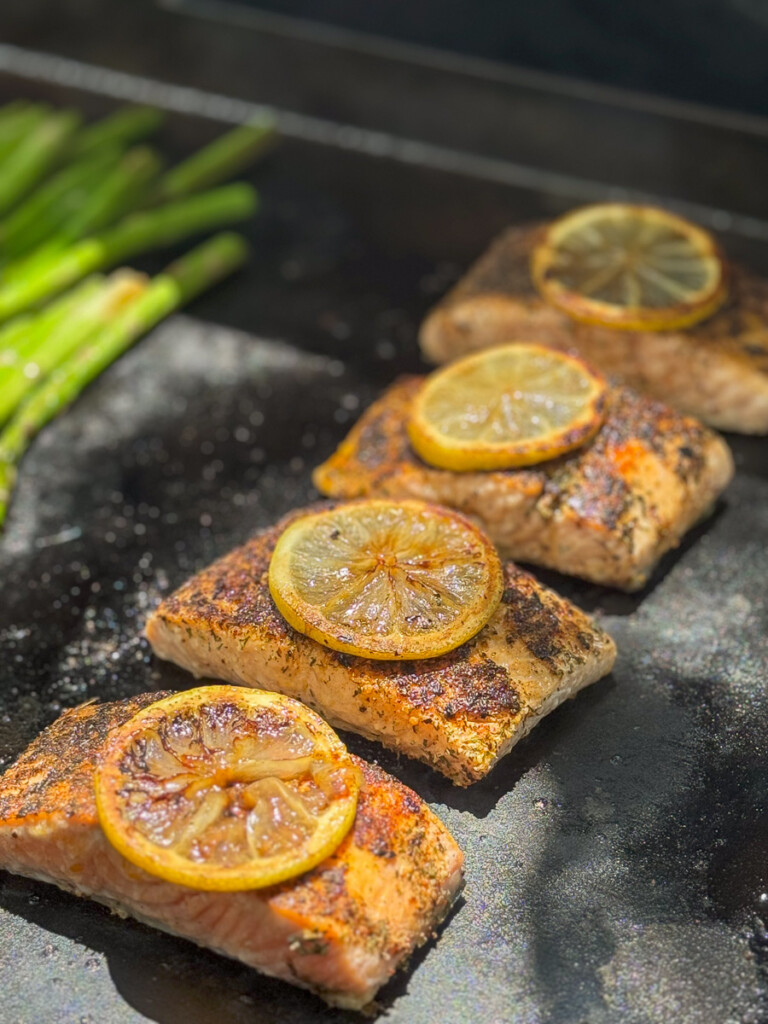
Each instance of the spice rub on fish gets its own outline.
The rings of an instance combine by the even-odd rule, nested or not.
[[[452,507],[478,520],[505,557],[544,566],[591,581],[627,590],[640,589],[663,554],[676,546],[684,535],[710,508],[732,478],[733,462],[729,448],[721,438],[697,421],[624,387],[613,388],[609,394],[604,422],[596,436],[577,451],[530,467],[498,471],[454,472],[430,467],[413,452],[406,429],[411,406],[424,378],[413,377],[397,381],[367,410],[334,454],[315,470],[314,481],[321,493],[334,498],[390,497],[420,499]]]
[[[267,974],[311,990],[331,1004],[354,1009],[363,1008],[416,947],[429,939],[462,885],[463,856],[446,828],[413,792],[376,767],[354,758],[363,778],[354,826],[335,853],[309,873],[269,888],[235,892],[206,892],[164,881],[127,862],[108,842],[98,822],[94,793],[94,771],[109,733],[165,694],[156,693],[100,705],[87,705],[68,711],[40,735],[0,779],[0,868],[55,884],[68,891],[102,902],[121,913],[239,960]]]
[[[533,285],[529,258],[545,229],[543,225],[514,227],[501,234],[424,321],[419,338],[425,358],[437,363],[450,361],[478,349],[518,340],[541,342],[563,350],[576,351],[603,373],[619,375],[623,381],[719,429],[752,434],[768,434],[768,281],[740,266],[729,266],[729,299],[714,315],[690,328],[664,331],[629,331],[576,322],[543,299]]]
[[[505,587],[501,604],[485,627],[461,647],[435,658],[410,661],[371,660],[333,651],[291,628],[276,609],[268,587],[269,562],[278,537],[301,509],[199,573],[163,602],[150,619],[145,630],[156,654],[202,676],[274,690],[299,699],[322,714],[332,725],[352,730],[435,767],[458,785],[468,785],[482,778],[537,722],[567,698],[609,672],[615,659],[614,641],[585,614],[512,565],[505,567]]]

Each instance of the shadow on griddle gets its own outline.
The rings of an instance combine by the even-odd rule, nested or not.
[[[672,694],[666,669],[655,667],[645,686],[606,687],[579,721],[578,734],[549,736],[556,751],[541,789],[555,808],[516,869],[520,904],[533,908],[526,947],[531,959],[531,983],[556,1020],[592,1020],[586,1008],[601,1002],[621,1011],[607,1020],[684,1020],[702,1024],[729,1019],[765,1021],[764,995],[758,995],[758,980],[768,964],[768,820],[765,809],[768,763],[763,755],[764,702],[748,709],[734,704],[732,691],[716,677],[679,679]]]
[[[525,565],[540,581],[587,612],[602,612],[609,615],[626,616],[634,614],[667,575],[720,519],[727,508],[727,501],[719,499],[711,514],[688,531],[679,545],[665,554],[655,568],[648,582],[638,591],[629,593],[590,583],[538,566]]]
[[[514,788],[525,774],[536,766],[549,761],[553,753],[580,725],[581,720],[596,706],[608,698],[617,685],[614,677],[609,675],[551,713],[480,781],[466,788],[458,786],[428,766],[384,748],[355,734],[340,733],[350,750],[369,761],[373,761],[415,791],[422,799],[431,804],[442,804],[480,819],[485,818],[502,798]]]

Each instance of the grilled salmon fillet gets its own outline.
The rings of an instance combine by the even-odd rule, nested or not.
[[[333,651],[293,629],[277,611],[268,588],[268,568],[273,549],[282,530],[298,513],[293,514],[198,574],[162,603],[147,624],[146,633],[156,653],[203,677],[209,676],[277,691],[302,700],[336,726],[352,730],[433,766],[459,785],[469,785],[486,775],[497,761],[544,716],[565,699],[610,671],[616,655],[612,639],[583,613],[512,565],[507,565],[503,601],[491,620],[475,637],[454,651],[436,658],[412,661],[370,660]]]
[[[337,498],[378,497],[418,498],[456,508],[478,520],[505,556],[613,587],[634,591],[644,584],[661,555],[678,544],[685,532],[710,509],[731,478],[734,464],[726,442],[697,421],[623,387],[614,388],[609,396],[604,423],[594,439],[576,452],[531,467],[491,472],[452,472],[427,466],[412,450],[406,428],[411,404],[424,378],[414,376],[397,382],[367,410],[332,457],[315,470],[314,483],[323,494]]]
[[[355,757],[363,777],[355,824],[336,852],[311,872],[267,889],[234,892],[203,892],[161,880],[130,864],[109,844],[98,823],[94,794],[94,770],[107,736],[140,709],[168,694],[154,693],[102,705],[86,705],[68,711],[40,735],[0,779],[0,868],[55,884],[68,891],[105,903],[116,911],[239,960],[267,974],[311,990],[333,1005],[362,1009],[415,948],[427,940],[450,907],[462,883],[463,856],[444,825],[414,793],[381,770]]]
[[[626,383],[720,429],[751,434],[768,434],[768,281],[736,265],[729,268],[730,293],[728,301],[714,316],[688,329],[662,332],[632,332],[579,323],[545,302],[533,285],[529,268],[530,255],[544,229],[542,225],[515,227],[502,233],[425,320],[419,336],[424,357],[436,363],[446,362],[481,348],[516,340],[539,341],[564,350],[576,351],[604,373],[618,375]]]

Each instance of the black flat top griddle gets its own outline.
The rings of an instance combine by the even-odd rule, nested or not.
[[[231,11],[214,23],[200,2],[162,10],[152,4],[61,0],[1,12],[0,102],[27,95],[74,103],[95,116],[126,100],[153,101],[170,109],[163,146],[179,156],[265,103],[277,109],[286,138],[254,175],[264,204],[249,230],[255,256],[247,270],[143,341],[38,438],[24,465],[0,551],[0,765],[7,763],[65,706],[158,688],[191,686],[191,677],[152,658],[140,631],[147,611],[170,587],[291,507],[315,497],[308,477],[376,393],[399,372],[419,367],[415,333],[421,316],[500,227],[599,197],[651,193],[721,229],[728,252],[768,272],[768,131],[762,122],[640,101],[420,54],[388,53],[377,45],[296,35]],[[461,791],[430,770],[349,735],[349,746],[404,780],[435,807],[467,853],[467,890],[439,936],[381,992],[382,1018],[395,1024],[512,1024],[756,1024],[768,1020],[768,759],[765,752],[767,693],[768,441],[733,437],[738,477],[712,518],[692,534],[641,594],[628,596],[540,572],[547,582],[602,619],[620,645],[616,672],[547,718],[484,782]],[[281,1024],[355,1019],[298,990],[41,884],[0,873],[0,1023],[119,1024],[148,1020],[164,1024]],[[165,253],[141,264],[151,270],[167,260]]]

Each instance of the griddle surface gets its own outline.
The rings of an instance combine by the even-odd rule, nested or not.
[[[415,330],[423,313],[499,227],[563,208],[563,198],[293,138],[253,175],[263,194],[263,213],[250,230],[255,256],[248,270],[145,339],[38,438],[26,460],[0,547],[0,765],[7,763],[64,708],[94,697],[107,700],[150,689],[192,686],[191,677],[152,658],[140,631],[147,612],[169,588],[287,510],[314,497],[309,471],[330,453],[364,406],[398,373],[419,367]],[[767,1020],[768,762],[765,751],[768,662],[768,478],[765,440],[732,438],[740,472],[718,510],[665,563],[645,592],[628,597],[545,573],[546,581],[601,618],[620,646],[615,673],[552,714],[481,784],[459,791],[435,773],[350,735],[349,746],[406,781],[438,811],[467,853],[467,890],[439,937],[381,992],[382,1008],[391,1024],[487,1022],[574,1024],[753,1024]],[[270,1024],[354,1020],[295,989],[49,887],[0,873],[0,1020],[3,1024],[121,1022]],[[98,111],[110,102],[86,92],[7,76],[0,78],[0,99],[36,93]],[[213,123],[177,114],[166,129],[166,146],[181,153],[219,130]],[[768,252],[731,237],[730,250],[768,267]]]

